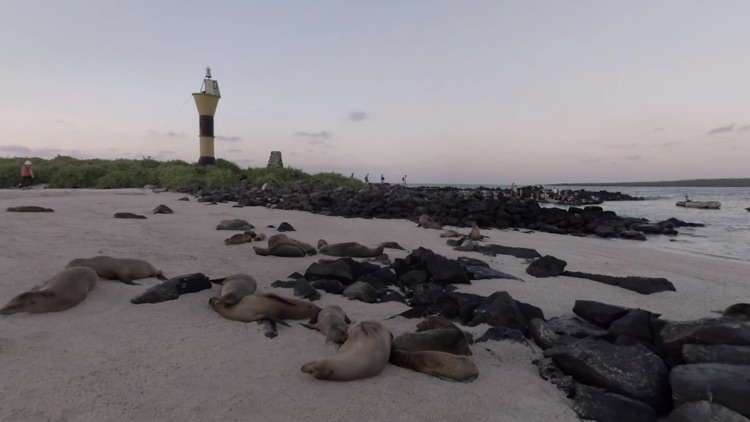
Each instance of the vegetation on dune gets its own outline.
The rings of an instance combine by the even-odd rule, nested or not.
[[[172,189],[177,189],[202,186],[214,189],[239,186],[243,178],[254,184],[270,183],[279,186],[286,186],[297,183],[306,183],[333,188],[342,186],[365,187],[362,181],[331,172],[320,173],[312,175],[295,168],[270,169],[266,168],[240,168],[236,163],[219,158],[214,166],[202,166],[185,162],[181,160],[159,161],[149,158],[144,158],[139,160],[127,159],[105,160],[101,159],[77,159],[70,156],[59,156],[48,160],[37,157],[0,158],[0,188],[15,188],[20,181],[20,166],[26,159],[33,162],[34,184],[49,184],[49,188],[98,188],[102,189],[135,188],[151,185]]]

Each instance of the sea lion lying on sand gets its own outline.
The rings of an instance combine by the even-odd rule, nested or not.
[[[340,344],[345,342],[347,338],[347,331],[351,321],[340,306],[336,305],[332,305],[324,308],[306,324],[302,324],[304,327],[316,330],[326,335],[326,340]]]
[[[389,361],[394,365],[441,378],[457,381],[467,382],[476,379],[479,373],[476,365],[471,358],[467,357],[438,351],[406,351],[397,349],[393,349],[390,354]]]
[[[362,321],[350,325],[347,331],[347,339],[334,356],[330,356],[306,363],[301,367],[301,371],[313,375],[316,379],[340,381],[348,381],[372,377],[380,373],[386,367],[391,351],[392,334],[380,321]]]
[[[422,227],[428,229],[442,229],[442,225],[439,224],[433,221],[428,215],[424,214],[422,214],[419,218],[418,223],[418,227]]]
[[[448,320],[438,316],[431,316],[421,322],[417,325],[417,332],[410,332],[404,333],[394,338],[393,343],[393,348],[405,351],[438,351],[460,355],[472,355],[471,349],[465,333]]]
[[[141,285],[132,281],[134,280],[151,277],[155,277],[161,280],[168,280],[161,271],[147,261],[137,259],[121,258],[115,258],[108,256],[97,256],[89,258],[80,258],[71,260],[65,268],[77,267],[76,266],[93,268],[99,276],[105,279],[115,280],[119,280],[126,284],[135,285]]]
[[[728,307],[723,311],[712,311],[712,312],[721,314],[726,317],[734,318],[743,321],[750,322],[750,304],[744,303],[737,303]]]
[[[257,293],[244,296],[235,304],[231,306],[224,306],[220,298],[214,297],[209,300],[211,307],[224,318],[244,322],[250,322],[268,319],[286,326],[290,326],[282,319],[306,319],[317,315],[321,309],[311,301],[299,299],[282,297],[273,293]]]
[[[9,301],[0,311],[0,315],[9,315],[20,312],[38,313],[60,311],[74,307],[86,298],[89,291],[93,289],[99,278],[97,274],[93,269],[84,267],[74,267],[61,271],[50,279],[41,286],[36,286],[28,291],[20,294]]]
[[[220,304],[225,307],[230,307],[234,305],[247,295],[254,294],[257,288],[257,282],[251,275],[241,274],[234,274],[227,277],[223,280],[222,285],[218,299]]]
[[[303,257],[309,255],[313,255],[317,254],[317,250],[309,244],[290,238],[283,234],[277,234],[268,238],[268,247],[266,248],[255,246],[253,248],[257,255],[266,256],[271,255],[285,257]]]
[[[332,244],[328,244],[324,239],[320,239],[317,244],[319,253],[331,256],[348,257],[358,257],[362,258],[367,257],[373,257],[381,255],[384,249],[382,245],[374,247],[368,247],[356,242],[348,242]]]

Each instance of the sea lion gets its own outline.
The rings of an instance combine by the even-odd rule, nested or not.
[[[750,322],[750,304],[744,303],[737,303],[728,307],[723,311],[711,311],[713,312],[721,314],[726,317],[734,318],[743,321]]]
[[[376,303],[378,296],[376,289],[373,286],[366,282],[359,280],[346,287],[341,294],[351,300],[359,300],[366,303]]]
[[[453,230],[447,230],[440,234],[441,239],[442,238],[446,238],[459,237],[463,236],[461,234]]]
[[[65,267],[68,268],[79,266],[93,268],[101,278],[113,280],[119,280],[126,284],[133,285],[140,285],[140,283],[133,282],[133,280],[151,277],[155,277],[161,280],[167,280],[163,273],[153,265],[146,261],[137,259],[121,258],[115,258],[108,256],[95,256],[90,258],[79,258],[71,260]]]
[[[209,303],[214,310],[225,318],[243,322],[251,322],[266,319],[270,319],[287,326],[290,326],[282,320],[285,319],[305,319],[310,318],[318,314],[321,309],[313,303],[307,300],[283,297],[272,293],[259,293],[244,296],[235,304],[228,307],[224,305],[220,298],[214,297],[209,300]]]
[[[219,224],[216,226],[216,230],[234,230],[243,231],[250,230],[254,229],[254,226],[245,220],[241,219],[228,219],[224,220],[221,220]]]
[[[451,325],[447,325],[436,317],[430,317],[417,325],[417,333],[404,333],[393,339],[393,348],[409,352],[427,351],[428,350],[455,354],[456,355],[471,355],[471,348],[464,332],[449,321],[444,321]]]
[[[254,236],[246,232],[242,233],[235,234],[224,240],[225,245],[237,245],[252,242]]]
[[[317,244],[319,253],[331,256],[348,257],[357,257],[362,258],[380,256],[383,252],[383,246],[369,247],[363,245],[356,242],[348,242],[332,244],[328,244],[324,239],[320,239]]]
[[[479,226],[477,225],[476,221],[472,221],[472,226],[471,230],[469,234],[469,239],[474,241],[478,241],[488,236],[485,236],[481,235]]]
[[[302,324],[304,327],[316,330],[326,335],[326,340],[340,344],[345,342],[347,338],[347,331],[348,327],[351,322],[343,309],[337,305],[333,305],[324,308],[306,324]]]
[[[285,257],[303,257],[309,255],[313,255],[317,254],[317,250],[309,244],[290,238],[283,234],[277,234],[268,238],[268,247],[266,248],[256,246],[252,246],[257,255],[265,256],[270,255]]]
[[[252,276],[240,273],[231,275],[225,278],[222,284],[219,297],[218,298],[220,303],[225,307],[230,307],[236,304],[243,297],[249,295],[254,294],[257,288],[257,282]]]
[[[193,293],[212,288],[212,283],[218,283],[223,279],[211,280],[202,273],[192,273],[172,278],[152,287],[135,297],[131,298],[130,302],[134,304],[156,303],[178,299],[182,294]]]
[[[28,291],[20,294],[9,301],[0,311],[0,315],[9,315],[20,312],[38,313],[60,311],[74,307],[86,298],[89,291],[93,289],[98,280],[98,275],[93,269],[85,267],[73,267],[60,272],[47,281],[41,286],[36,286]]]
[[[317,379],[325,380],[346,381],[369,378],[378,374],[386,367],[391,351],[392,334],[380,321],[362,321],[350,325],[347,331],[347,339],[334,355],[306,363],[301,367],[301,371],[312,375]]]
[[[476,365],[472,359],[468,357],[437,351],[406,351],[397,349],[393,349],[390,354],[389,361],[394,365],[420,372],[430,375],[455,381],[467,382],[476,379],[479,373]]]
[[[422,214],[419,218],[418,223],[418,227],[422,227],[428,229],[442,229],[442,225],[439,224],[433,221],[428,215],[424,214]]]

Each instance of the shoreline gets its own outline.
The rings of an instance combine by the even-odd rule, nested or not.
[[[138,287],[102,279],[81,304],[69,310],[46,314],[18,314],[0,318],[0,375],[15,386],[0,399],[0,420],[70,419],[75,420],[234,420],[249,414],[264,420],[347,420],[361,417],[364,408],[374,420],[430,420],[579,421],[565,395],[540,377],[531,360],[542,356],[539,348],[506,341],[491,341],[471,346],[481,375],[469,384],[446,381],[390,365],[378,376],[354,382],[321,382],[300,371],[301,364],[336,352],[320,334],[289,320],[291,327],[279,327],[279,337],[266,339],[259,324],[225,320],[210,309],[207,302],[219,289],[187,294],[174,301],[140,305],[129,304],[130,298],[161,282],[144,278]],[[260,207],[233,208],[233,203],[209,204],[177,201],[186,194],[135,189],[117,190],[0,190],[0,228],[5,238],[0,257],[6,276],[0,280],[1,302],[52,276],[73,258],[105,254],[149,260],[171,277],[200,271],[212,278],[244,271],[257,279],[259,289],[293,297],[292,289],[270,287],[273,281],[282,280],[326,256],[318,255],[301,258],[262,257],[253,253],[252,244],[226,246],[222,241],[235,232],[214,229],[221,219],[242,217],[270,236],[277,231],[265,227],[288,222],[297,230],[286,235],[313,244],[321,237],[331,242],[355,241],[368,245],[395,240],[406,250],[385,249],[392,262],[421,246],[452,259],[465,255],[489,263],[492,268],[520,277],[524,281],[497,279],[475,281],[456,290],[485,296],[505,290],[515,299],[540,307],[547,318],[570,314],[575,300],[583,299],[649,310],[673,321],[715,316],[710,310],[721,309],[750,293],[746,278],[750,263],[707,257],[696,257],[675,251],[652,250],[625,241],[506,229],[481,230],[489,238],[482,243],[531,248],[567,261],[570,270],[621,276],[665,277],[675,284],[677,291],[645,295],[588,280],[567,277],[535,278],[525,273],[526,261],[505,255],[490,257],[474,252],[459,252],[446,245],[438,230],[422,229],[409,220],[348,218]],[[322,292],[318,306],[341,305],[352,320],[379,319],[396,335],[413,330],[419,320],[393,316],[410,308],[398,302],[367,304]],[[54,208],[54,213],[30,214],[5,212],[7,206],[36,205]],[[115,220],[112,213],[128,211],[148,216],[146,220]],[[162,203],[175,210],[173,215],[155,215],[148,213]],[[489,328],[485,323],[475,327],[461,327],[478,338]]]

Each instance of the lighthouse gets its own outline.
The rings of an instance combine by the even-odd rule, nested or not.
[[[214,116],[220,97],[218,82],[212,79],[210,67],[206,67],[206,75],[203,81],[200,92],[192,94],[196,104],[199,115],[199,124],[200,132],[199,137],[200,141],[200,156],[198,162],[199,165],[215,165],[214,146]]]

